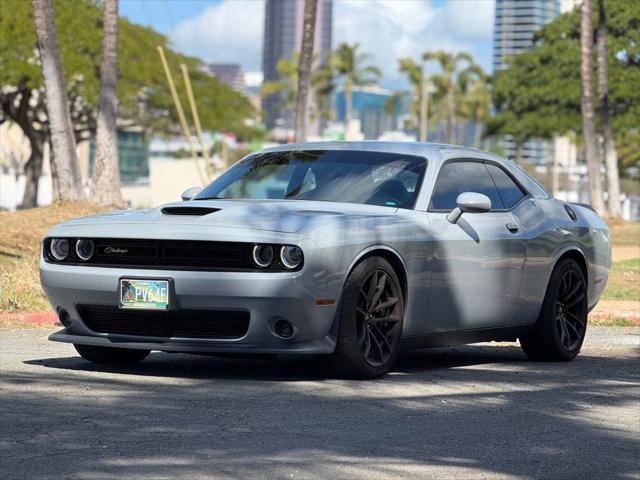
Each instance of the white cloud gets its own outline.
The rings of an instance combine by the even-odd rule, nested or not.
[[[405,83],[397,69],[397,58],[409,56],[418,59],[424,51],[440,49],[452,51],[468,51],[474,54],[485,69],[490,70],[490,51],[493,27],[494,0],[446,0],[442,3],[429,0],[334,0],[334,44],[344,41],[360,43],[362,51],[373,55],[372,61],[385,71],[384,84],[394,86]],[[264,22],[264,0],[223,0],[208,7],[197,16],[180,22],[171,35],[174,45],[180,50],[208,61],[227,61],[241,63],[246,70],[261,69],[262,41]]]
[[[485,69],[490,69],[490,48],[493,28],[494,0],[449,0],[439,5],[427,0],[336,0],[334,13],[335,41],[359,42],[363,51],[374,55],[372,61],[385,71],[385,84],[396,85],[405,83],[397,70],[397,59],[403,57],[412,57],[418,60],[422,53],[428,50],[467,51],[473,53]]]
[[[240,63],[248,70],[261,69],[261,49],[264,25],[264,0],[224,0],[206,8],[197,16],[181,21],[175,28],[170,37],[173,43],[177,49],[187,54],[199,57],[208,62],[229,62]]]

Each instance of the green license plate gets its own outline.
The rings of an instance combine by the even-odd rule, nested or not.
[[[141,309],[164,310],[169,309],[169,280],[131,279],[120,279],[120,307],[128,309]]]

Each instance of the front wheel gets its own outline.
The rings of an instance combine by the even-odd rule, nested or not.
[[[381,377],[389,371],[399,352],[403,324],[404,302],[399,280],[394,270],[386,260],[380,257],[369,257],[356,266],[349,276],[345,284],[338,314],[338,331],[336,349],[331,358],[331,362],[339,374],[344,377],[365,379]]]
[[[148,356],[150,350],[145,350],[105,347],[86,345],[74,344],[75,349],[84,359],[94,363],[101,364],[128,365],[138,363]]]
[[[552,274],[539,316],[534,330],[526,336],[520,339],[521,346],[528,358],[535,360],[550,361],[570,361],[579,353],[585,337],[586,332],[588,311],[586,282],[580,266],[572,259],[565,259],[556,266]]]

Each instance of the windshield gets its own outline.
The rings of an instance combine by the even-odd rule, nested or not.
[[[331,201],[406,208],[413,208],[425,172],[426,160],[421,157],[379,152],[334,150],[315,151],[291,151],[257,154],[243,160],[228,170],[203,190],[195,199],[282,199]]]

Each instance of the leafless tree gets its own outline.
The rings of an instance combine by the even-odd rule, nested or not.
[[[613,136],[610,111],[608,97],[608,73],[606,40],[607,38],[606,15],[604,0],[598,0],[599,13],[596,38],[597,52],[598,84],[599,103],[602,132],[604,143],[604,152],[606,172],[608,196],[608,216],[614,218],[619,218],[621,214],[620,191],[620,184],[618,168],[618,159]]]
[[[593,67],[592,63],[593,45],[592,0],[583,0],[581,8],[581,84],[582,88],[581,103],[584,143],[587,162],[590,198],[591,205],[600,215],[604,215],[605,211],[602,191],[601,164],[599,157],[596,137],[595,116],[593,93]]]
[[[104,0],[102,55],[100,71],[100,88],[97,123],[96,144],[96,154],[93,169],[90,202],[101,205],[123,207],[118,159],[117,128],[117,96],[116,92],[117,76],[118,20],[118,0]]]
[[[299,64],[298,65],[298,80],[295,121],[295,138],[298,142],[306,140],[307,132],[307,116],[309,96],[309,91],[313,59],[314,42],[318,0],[305,0],[304,6],[302,39]]]
[[[84,194],[77,156],[74,135],[69,113],[59,51],[56,39],[52,0],[32,0],[38,49],[40,56],[46,95],[47,109],[50,124],[52,175],[55,175],[54,184],[58,189],[56,198],[63,201],[78,201],[84,199]]]

